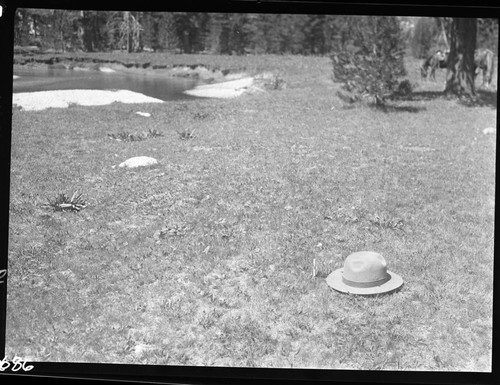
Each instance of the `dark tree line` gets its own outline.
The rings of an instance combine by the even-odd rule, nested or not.
[[[95,51],[124,50],[131,52],[144,50],[165,51],[188,53],[207,52],[219,54],[255,54],[272,53],[310,54],[323,55],[329,53],[345,34],[345,17],[325,15],[251,14],[196,13],[186,12],[166,13],[144,12],[114,12],[59,10],[21,9],[16,12],[15,27],[15,44],[20,46],[37,45],[42,48],[69,51],[81,50],[90,52]]]
[[[325,15],[195,13],[186,12],[166,13],[144,12],[114,12],[59,10],[21,9],[16,12],[15,27],[15,44],[20,46],[37,45],[44,49],[52,49],[64,51],[99,51],[124,50],[131,52],[144,50],[167,51],[187,53],[208,52],[218,54],[277,54],[284,53],[310,55],[324,55],[329,53],[347,40],[350,34],[349,20],[357,17]]]
[[[340,48],[350,39],[354,28],[364,16],[265,14],[237,14],[180,12],[170,13],[146,12],[119,12],[25,9],[18,9],[15,15],[15,44],[22,46],[36,45],[44,49],[54,49],[60,51],[100,51],[123,50],[130,52],[146,50],[191,53],[207,52],[217,54],[277,54],[284,53],[310,55],[327,55]],[[401,36],[415,57],[423,58],[433,50],[447,45],[446,36],[450,34],[451,18],[418,18],[411,29],[401,30]],[[491,49],[496,53],[498,49],[498,22],[494,19],[477,19],[477,46]],[[411,18],[398,18],[402,23]]]
[[[474,50],[479,46],[498,52],[498,19],[418,18],[412,28],[404,30],[405,18],[373,16],[201,13],[184,12],[166,13],[121,11],[116,12],[59,10],[19,9],[15,16],[15,45],[36,45],[43,49],[54,49],[60,51],[101,51],[124,50],[128,52],[161,51],[180,53],[247,54],[279,54],[332,55],[337,76],[358,79],[358,86],[346,85],[349,90],[357,88],[360,93],[368,92],[376,97],[378,102],[383,100],[384,93],[397,85],[396,78],[404,72],[402,57],[408,47],[416,57],[423,57],[437,48],[450,51],[446,92],[474,94]]]

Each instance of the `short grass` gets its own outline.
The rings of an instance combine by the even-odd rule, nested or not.
[[[275,367],[487,371],[491,369],[495,135],[483,135],[482,129],[496,125],[496,109],[489,106],[468,106],[436,96],[438,84],[419,82],[413,100],[395,102],[394,108],[384,112],[365,107],[345,109],[336,95],[329,58],[271,57],[241,57],[242,65],[267,70],[281,69],[288,88],[226,100],[204,99],[153,104],[54,109],[38,112],[13,111],[7,331],[7,354],[34,360],[184,365]],[[361,249],[382,252],[391,269],[404,277],[404,288],[393,295],[368,298],[340,294],[328,287],[324,279],[331,271],[341,267],[346,256]],[[88,206],[78,212],[52,212],[43,205],[62,191],[69,195],[78,189]],[[131,170],[111,167],[139,154],[154,157],[161,163],[154,168]],[[110,140],[107,133],[159,131],[163,136],[132,142]],[[410,80],[418,83],[418,63],[409,62]],[[194,131],[194,137],[183,141],[177,132]],[[136,115],[135,111],[148,111],[151,118]],[[313,278],[313,258],[318,270]]]

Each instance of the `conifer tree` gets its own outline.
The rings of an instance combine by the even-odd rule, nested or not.
[[[340,51],[332,55],[332,59],[334,70],[334,79],[343,83],[343,89],[349,93],[350,101],[358,101],[365,96],[371,96],[374,100],[377,107],[385,105],[386,98],[394,92],[398,83],[398,78],[405,75],[403,59],[404,53],[404,44],[398,21],[395,17],[382,16],[364,17],[357,16],[349,18],[346,28],[348,29],[350,38],[345,41]],[[341,93],[341,97],[346,96]]]

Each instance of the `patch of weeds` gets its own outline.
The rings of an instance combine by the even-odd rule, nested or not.
[[[269,84],[269,88],[272,90],[280,90],[284,88],[285,88],[285,80],[278,74],[276,74],[271,80],[271,81]]]
[[[146,134],[147,136],[147,138],[152,138],[165,136],[160,132],[155,129],[149,129],[148,133]]]
[[[403,229],[404,224],[402,219],[395,219],[386,217],[384,216],[374,215],[368,217],[368,220],[371,224],[380,228],[396,230],[400,230],[404,232],[404,227]]]
[[[144,140],[148,137],[142,133],[134,133],[124,132],[126,131],[115,134],[108,134],[108,137],[115,140],[120,141],[129,142],[138,141],[142,141]]]
[[[282,78],[280,74],[268,73],[270,72],[266,72],[257,76],[256,77],[257,83],[259,84],[266,89],[271,90],[281,90],[285,88],[286,87],[286,83],[284,79]]]
[[[149,131],[147,132],[130,133],[130,132],[123,131],[116,134],[112,133],[107,134],[109,138],[119,141],[129,142],[142,141],[151,138],[161,137],[165,135],[162,133],[155,129],[149,129]]]
[[[154,234],[154,238],[159,239],[164,239],[170,236],[182,236],[186,235],[189,230],[191,230],[190,226],[189,225],[181,224],[171,224],[161,229]]]
[[[185,129],[181,131],[177,130],[178,135],[181,140],[187,140],[192,139],[195,137],[194,134],[195,130],[193,129],[185,128]]]
[[[211,114],[207,112],[196,112],[193,116],[194,119],[199,120],[205,120],[211,117]]]
[[[44,207],[51,208],[55,211],[79,211],[87,206],[86,202],[82,198],[82,194],[79,194],[76,190],[70,198],[64,193],[60,193],[52,200],[48,199],[48,203],[42,206]]]

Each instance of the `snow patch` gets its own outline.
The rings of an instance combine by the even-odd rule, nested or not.
[[[241,79],[230,81],[213,84],[198,86],[191,90],[183,91],[189,95],[201,97],[218,98],[231,98],[239,96],[250,89],[253,84],[254,80],[252,77],[247,77]]]
[[[13,94],[13,104],[27,111],[37,111],[49,108],[67,108],[70,104],[74,104],[86,106],[95,106],[111,104],[115,102],[128,103],[163,103],[162,100],[150,97],[139,93],[126,90],[57,90],[55,91],[47,91],[16,93]]]

